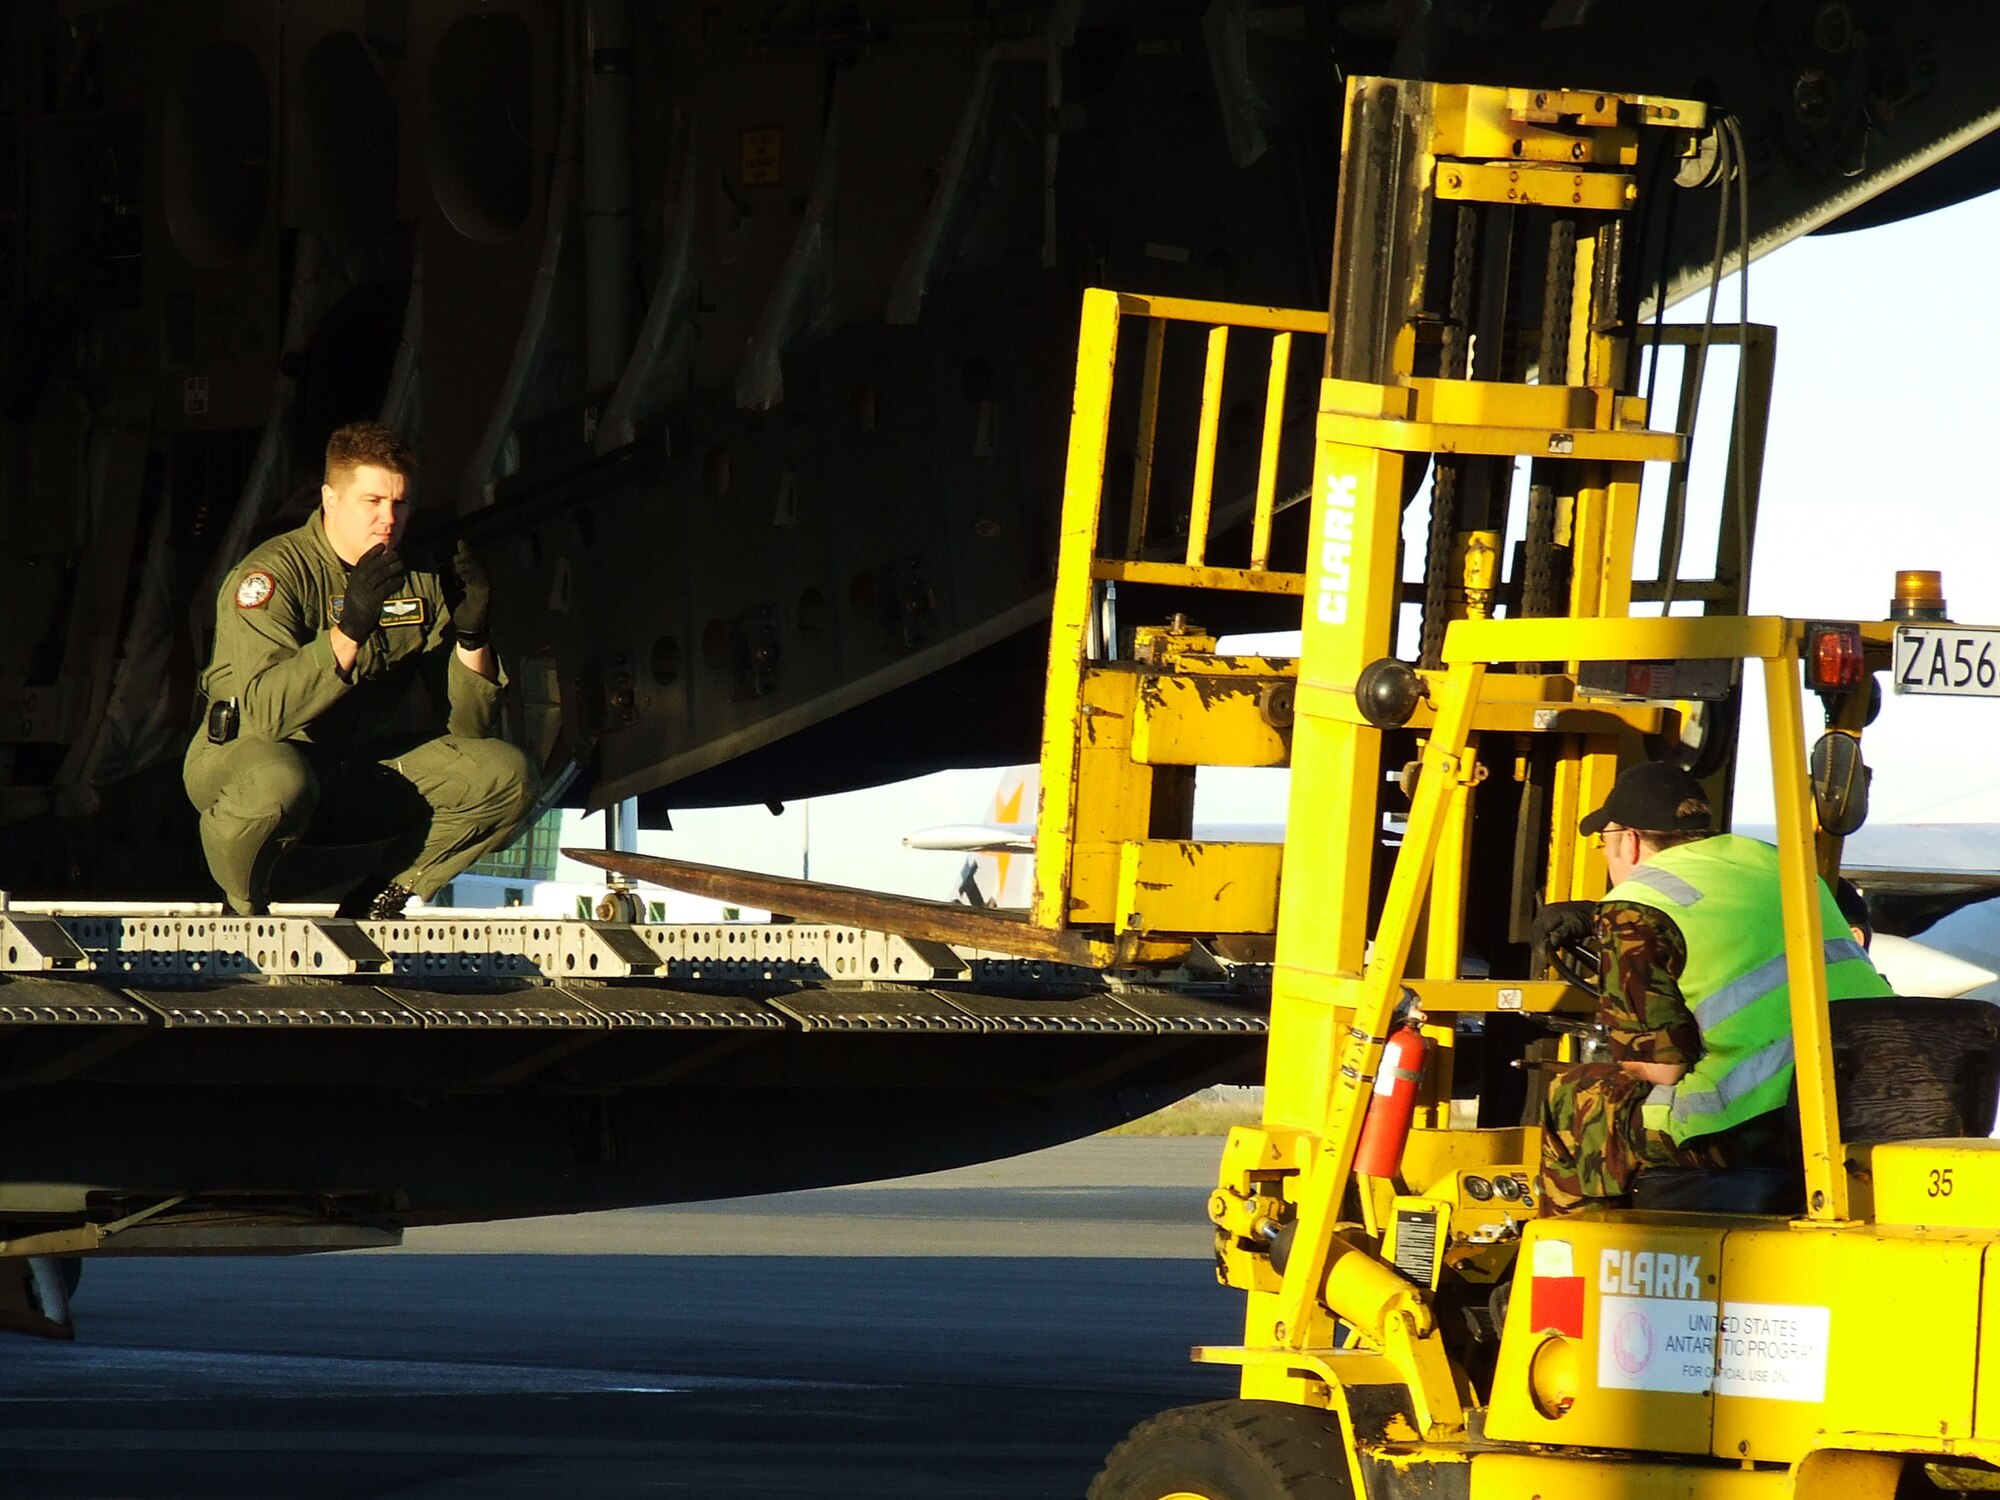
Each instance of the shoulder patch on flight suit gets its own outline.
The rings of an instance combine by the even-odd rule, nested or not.
[[[275,592],[275,579],[271,573],[263,570],[252,570],[244,575],[239,583],[235,596],[236,605],[243,610],[260,609],[266,606]]]

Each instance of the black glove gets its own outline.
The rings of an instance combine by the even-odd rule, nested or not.
[[[358,644],[366,641],[379,623],[383,606],[406,582],[406,566],[400,554],[379,543],[363,555],[348,573],[338,627],[344,635]]]
[[[462,539],[457,543],[452,565],[463,595],[452,607],[452,622],[458,645],[470,650],[482,649],[488,642],[488,623],[491,593],[490,579],[486,569],[473,554],[467,542]]]
[[[1539,975],[1548,968],[1552,951],[1559,946],[1580,947],[1588,943],[1595,933],[1596,903],[1589,901],[1566,901],[1540,906],[1536,912],[1531,929],[1531,962],[1535,973]]]

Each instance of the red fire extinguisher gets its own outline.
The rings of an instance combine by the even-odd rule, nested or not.
[[[1389,1178],[1397,1172],[1412,1123],[1426,1056],[1426,1044],[1419,1028],[1413,1022],[1397,1029],[1385,1043],[1361,1137],[1354,1158],[1354,1171],[1369,1176]]]

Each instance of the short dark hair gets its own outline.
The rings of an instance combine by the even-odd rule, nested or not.
[[[324,480],[330,485],[364,465],[380,467],[408,479],[414,477],[418,464],[417,455],[392,428],[374,421],[355,421],[338,428],[331,435],[326,446]]]

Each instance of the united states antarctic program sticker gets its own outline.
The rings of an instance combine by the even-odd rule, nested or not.
[[[259,609],[267,604],[275,591],[275,581],[272,574],[262,570],[252,570],[244,575],[239,584],[235,597],[237,605],[243,609]]]

